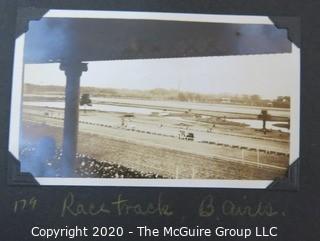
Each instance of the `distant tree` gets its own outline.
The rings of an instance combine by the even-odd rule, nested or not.
[[[275,107],[279,107],[288,108],[290,107],[290,96],[278,96],[273,102]]]
[[[277,99],[278,102],[284,102],[282,103],[287,102],[285,103],[290,103],[290,97],[288,96],[278,96]]]
[[[92,102],[90,98],[90,95],[88,93],[84,93],[84,95],[83,93],[80,99],[80,106],[86,106],[84,105],[91,106],[92,106]],[[84,112],[86,112],[86,109],[84,109]]]
[[[184,94],[180,92],[178,95],[178,100],[181,101],[187,101],[187,99],[185,95],[186,94]]]
[[[252,95],[251,98],[252,101],[255,102],[259,102],[261,99],[262,98],[258,95]]]
[[[264,133],[265,135],[267,130],[266,127],[266,121],[270,121],[271,119],[271,115],[268,114],[267,110],[261,110],[261,112],[258,116],[258,119],[262,120],[263,123],[262,130]]]
[[[250,104],[250,99],[249,95],[245,94],[241,96],[241,99],[244,104]]]

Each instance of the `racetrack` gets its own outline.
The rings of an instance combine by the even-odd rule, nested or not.
[[[156,173],[165,177],[172,178],[219,179],[233,179],[268,180],[284,176],[288,165],[288,158],[287,154],[289,143],[283,139],[268,137],[264,138],[259,136],[254,138],[240,133],[206,133],[198,126],[193,126],[196,136],[202,133],[212,138],[212,144],[195,141],[178,140],[177,134],[179,129],[175,124],[178,120],[169,118],[160,129],[158,117],[150,117],[136,115],[126,126],[120,126],[121,119],[117,113],[82,112],[80,116],[79,135],[79,143],[78,152],[90,155],[99,160],[111,161],[137,170]],[[25,137],[36,139],[44,135],[54,136],[60,146],[63,122],[58,110],[52,110],[51,116],[44,116],[44,110],[34,109],[25,110],[24,119],[26,124]],[[217,141],[223,141],[226,145],[220,145]],[[248,148],[240,148],[244,146]]]

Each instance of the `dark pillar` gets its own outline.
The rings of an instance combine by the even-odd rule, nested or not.
[[[60,69],[64,71],[66,76],[65,101],[64,121],[63,138],[63,151],[62,158],[63,156],[62,172],[63,170],[62,176],[71,176],[75,167],[77,167],[76,158],[78,133],[79,111],[80,82],[80,78],[82,74],[82,72],[87,71],[87,63],[83,63],[80,61],[68,61],[60,64]]]

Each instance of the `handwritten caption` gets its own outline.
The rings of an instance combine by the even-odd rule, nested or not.
[[[74,193],[70,192],[58,203],[57,215],[62,218],[70,216],[96,216],[107,215],[126,216],[130,215],[143,216],[161,216],[166,217],[175,216],[179,215],[174,206],[165,200],[162,193],[158,195],[155,201],[140,203],[136,203],[131,201],[121,194],[118,194],[114,200],[98,202],[79,200]],[[222,202],[216,202],[213,195],[204,196],[194,209],[199,217],[203,218],[224,216],[241,217],[248,217],[252,218],[257,217],[266,217],[285,216],[285,212],[276,210],[270,202],[259,201],[253,204],[243,204],[244,202],[229,200],[225,200]],[[33,196],[34,197],[18,199],[13,202],[13,213],[18,214],[26,212],[42,211],[40,207],[41,200]]]

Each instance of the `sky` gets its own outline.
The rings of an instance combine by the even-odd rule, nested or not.
[[[83,73],[81,79],[81,86],[88,86],[108,88],[131,89],[147,90],[156,88],[175,89],[182,91],[187,91],[208,94],[220,94],[224,93],[241,95],[246,94],[252,95],[257,94],[263,98],[272,99],[278,96],[290,96],[293,89],[296,72],[291,69],[296,68],[297,58],[297,54],[294,50],[293,53],[281,54],[248,55],[240,56],[206,57],[178,58],[164,59],[136,60],[102,61],[88,62],[88,71]],[[50,64],[29,64],[25,65],[24,82],[29,83],[43,85],[65,85],[66,78],[63,71],[59,70],[59,64],[52,63]]]

